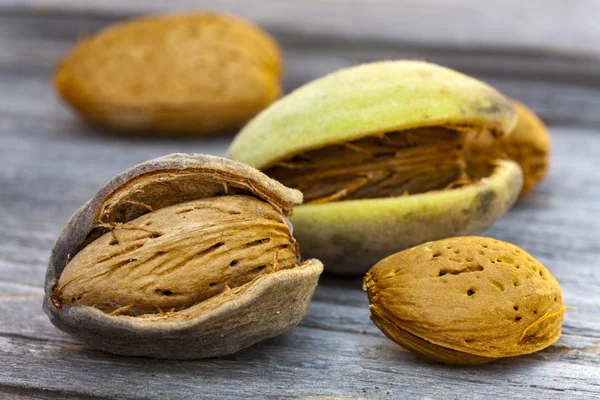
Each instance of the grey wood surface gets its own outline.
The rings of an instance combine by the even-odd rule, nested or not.
[[[368,303],[358,280],[323,276],[305,320],[288,333],[226,358],[189,362],[163,361],[118,357],[91,350],[52,326],[41,309],[43,280],[50,247],[69,216],[107,180],[138,161],[178,151],[223,155],[232,136],[193,139],[136,139],[112,135],[84,126],[57,100],[48,82],[56,60],[84,33],[90,33],[127,15],[165,8],[166,2],[46,0],[0,0],[0,265],[0,399],[151,398],[448,398],[580,399],[600,398],[600,182],[597,172],[600,168],[600,55],[599,3],[593,0],[576,2],[548,1],[456,1],[352,2],[330,1],[282,2],[274,0],[252,2],[219,0],[211,2],[169,1],[170,8],[212,7],[251,17],[265,25],[284,47],[287,70],[285,85],[287,90],[324,73],[355,63],[385,58],[426,58],[484,78],[508,94],[531,104],[550,125],[554,149],[550,175],[544,184],[494,225],[485,235],[513,242],[534,255],[552,271],[562,285],[565,303],[578,308],[567,312],[561,340],[543,352],[476,367],[451,367],[429,361],[401,349],[382,335],[369,320]]]

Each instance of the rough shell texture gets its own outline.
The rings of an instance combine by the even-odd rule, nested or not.
[[[389,198],[356,200],[306,205],[296,208],[291,219],[295,229],[294,234],[301,246],[303,255],[307,257],[318,257],[324,262],[327,271],[339,274],[363,274],[375,263],[390,254],[429,241],[453,236],[468,235],[482,232],[514,204],[522,185],[522,173],[517,164],[511,161],[498,161],[493,174],[477,183],[450,190],[429,192],[422,194]]]
[[[463,149],[466,133],[459,130],[442,127],[429,127],[412,129],[360,139],[314,150],[280,162],[263,172],[287,186],[303,191],[304,204],[311,204],[358,199],[393,197],[408,194],[415,194],[463,185],[472,180],[468,173]]]
[[[156,209],[186,201],[229,193],[251,195],[268,202],[284,213],[289,213],[292,207],[302,201],[301,193],[283,186],[250,167],[233,161],[210,156],[189,154],[174,154],[143,163],[114,178],[103,187],[96,196],[77,211],[71,218],[61,233],[52,251],[46,275],[44,309],[53,324],[96,348],[119,354],[169,358],[201,358],[230,354],[261,340],[281,333],[299,322],[307,307],[322,269],[322,264],[316,260],[310,260],[298,267],[261,276],[249,283],[187,309],[188,314],[175,320],[167,315],[156,315],[146,318],[109,315],[94,307],[78,305],[56,307],[52,297],[53,289],[69,258],[78,252],[88,236],[99,223],[111,223],[126,222],[148,211],[148,207]]]
[[[282,214],[271,205],[255,197],[242,195],[225,195],[195,200],[166,207],[144,215],[128,223],[115,227],[79,251],[64,268],[55,290],[60,304],[80,304],[89,305],[111,314],[138,315],[156,313],[158,309],[168,312],[175,311],[174,318],[181,311],[219,295],[229,289],[240,287],[262,275],[296,267],[299,262],[299,249]]]
[[[538,351],[554,343],[560,336],[564,310],[560,286],[548,270],[526,252],[514,245],[489,238],[477,237],[458,237],[423,244],[388,257],[374,266],[365,277],[364,286],[369,296],[372,320],[388,337],[407,348],[443,362],[459,364],[481,363],[504,357],[515,356]]]
[[[427,126],[465,126],[490,129],[500,136],[512,130],[516,121],[514,111],[508,100],[494,89],[477,80],[447,68],[419,61],[389,61],[366,64],[341,70],[303,86],[270,106],[250,122],[235,139],[229,150],[230,157],[260,169],[267,168],[276,162],[306,151],[345,141],[349,141],[376,134]]]
[[[55,74],[54,83],[61,97],[86,119],[120,130],[156,134],[207,134],[237,129],[280,95],[279,78],[281,72],[280,51],[275,41],[265,32],[256,26],[232,16],[205,12],[144,17],[112,26],[91,37],[83,39],[60,63]]]

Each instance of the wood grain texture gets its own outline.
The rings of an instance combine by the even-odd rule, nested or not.
[[[276,0],[253,2],[219,0],[209,3],[176,0],[169,3],[169,9],[209,8],[232,12],[262,24],[282,45],[285,61],[284,89],[289,91],[308,81],[346,66],[383,59],[422,59],[442,64],[475,76],[490,83],[508,95],[527,103],[548,122],[573,125],[600,126],[600,57],[600,25],[590,22],[600,17],[600,4],[594,0],[581,0],[573,4],[565,2],[536,0],[524,7],[519,0],[486,2],[483,6],[472,0],[457,2],[430,0],[426,2],[404,1],[399,5],[385,0],[352,2],[352,7],[337,1],[280,2]],[[145,12],[164,10],[165,2],[48,0],[0,0],[0,71],[15,79],[2,83],[1,91],[22,90],[31,92],[47,84],[47,79],[60,57],[82,36],[93,33],[118,20]],[[38,103],[35,112],[44,116],[55,112],[49,97],[36,99],[29,95],[28,100]],[[21,101],[5,105],[8,112],[31,113],[30,103]],[[36,78],[29,81],[18,79],[23,75]]]
[[[299,36],[316,34],[328,36],[342,36],[350,38],[369,38],[377,40],[408,41],[420,43],[461,45],[465,47],[482,46],[546,49],[562,53],[600,51],[600,28],[594,17],[600,15],[600,4],[594,0],[577,0],[570,2],[559,0],[531,0],[525,3],[519,0],[496,0],[483,2],[476,0],[404,0],[400,2],[393,0],[312,0],[294,1],[264,0],[252,2],[241,0],[173,0],[166,2],[158,0],[139,1],[131,0],[107,0],[100,2],[92,0],[0,0],[0,7],[13,12],[33,10],[41,14],[56,13],[68,13],[78,15],[126,15],[166,11],[178,11],[194,9],[204,9],[224,11],[248,18],[266,26],[295,32]]]
[[[308,80],[343,66],[379,58],[423,57],[465,70],[490,81],[514,97],[525,99],[550,122],[554,149],[549,177],[539,188],[507,214],[485,234],[520,245],[550,269],[562,285],[565,304],[578,307],[566,313],[562,339],[543,352],[476,367],[450,367],[422,359],[390,342],[369,320],[368,302],[358,279],[323,277],[306,317],[299,326],[284,335],[261,343],[232,356],[203,361],[183,362],[118,357],[91,350],[52,326],[41,309],[44,276],[49,252],[58,233],[70,215],[114,175],[139,162],[172,152],[200,152],[223,156],[232,136],[172,140],[123,137],[84,126],[57,100],[48,82],[53,66],[82,32],[93,32],[127,14],[139,12],[143,7],[134,2],[57,0],[45,1],[54,11],[46,15],[28,13],[28,7],[36,1],[0,0],[0,220],[4,226],[0,233],[0,399],[157,398],[301,398],[318,399],[349,398],[504,398],[579,399],[600,398],[600,203],[599,152],[600,68],[594,50],[600,43],[597,26],[586,20],[597,7],[594,1],[582,1],[586,12],[558,1],[535,1],[522,5],[521,16],[515,16],[517,1],[494,2],[481,18],[481,6],[463,14],[475,1],[404,3],[405,14],[462,21],[462,28],[448,23],[448,33],[439,28],[408,35],[417,23],[398,11],[392,16],[379,13],[368,24],[354,16],[353,25],[340,15],[367,13],[367,6],[341,7],[338,1],[280,2],[215,1],[214,6],[238,11],[267,25],[284,45],[287,65],[286,86],[288,90]],[[473,23],[481,29],[493,19],[491,11],[502,17],[523,18],[510,30],[491,27],[477,36]],[[582,25],[553,24],[558,14],[577,20]],[[541,19],[539,30],[528,35],[526,26],[533,17]],[[162,2],[145,2],[144,11],[164,7]],[[390,28],[391,17],[398,18],[397,31]],[[190,2],[174,0],[172,7],[183,7]],[[390,7],[392,3],[377,0],[374,5]],[[557,33],[548,34],[551,24]]]
[[[600,149],[600,136],[587,129],[551,128],[555,149],[551,174],[543,186],[497,223],[487,234],[521,245],[549,267],[563,286],[565,302],[578,308],[567,314],[563,336],[557,344],[540,353],[475,368],[452,368],[429,362],[402,350],[388,340],[370,323],[366,297],[360,288],[360,281],[323,277],[307,316],[298,328],[283,336],[260,344],[237,355],[216,360],[183,363],[121,358],[90,350],[51,326],[41,309],[42,287],[47,255],[62,224],[77,207],[94,194],[103,182],[132,164],[170,151],[205,151],[222,156],[229,138],[174,141],[154,140],[142,142],[94,133],[75,123],[55,123],[11,117],[0,122],[2,169],[0,173],[0,218],[5,224],[0,243],[0,360],[11,367],[0,369],[0,384],[14,388],[39,389],[61,394],[91,394],[113,398],[162,398],[171,394],[201,398],[237,397],[242,384],[247,397],[314,395],[384,398],[390,395],[472,398],[483,394],[500,396],[510,390],[516,398],[577,398],[600,395],[598,356],[600,349],[600,272],[598,268],[600,223],[589,215],[598,215],[599,179],[588,173],[600,167],[594,157]]]

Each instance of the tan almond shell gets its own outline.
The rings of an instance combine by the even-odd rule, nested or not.
[[[372,320],[389,337],[404,347],[440,361],[457,364],[476,364],[500,358],[530,353],[544,349],[556,341],[560,336],[564,310],[560,286],[548,270],[525,251],[509,243],[482,237],[457,237],[423,244],[390,256],[376,264],[365,277],[364,286],[369,296]]]
[[[525,105],[517,101],[513,100],[513,105],[517,113],[518,119],[517,125],[507,138],[505,144],[505,151],[508,156],[519,164],[523,171],[524,179],[524,184],[521,193],[521,197],[525,196],[539,184],[547,176],[549,165],[549,156],[551,145],[551,141],[550,136],[544,124],[538,116],[530,109]]]
[[[467,157],[476,163],[482,163],[492,154],[498,157],[504,154],[519,164],[523,172],[523,187],[520,193],[521,199],[530,193],[548,174],[551,145],[551,138],[543,122],[531,109],[516,100],[511,100],[517,116],[517,123],[513,130],[504,138],[499,146],[489,133],[483,132],[479,135],[470,137],[466,144]]]
[[[75,255],[98,222],[117,222],[126,214],[130,220],[140,213],[138,200],[152,207],[152,194],[168,198],[169,190],[176,194],[171,200],[155,202],[157,208],[171,203],[177,203],[183,198],[212,196],[230,192],[250,194],[267,201],[288,215],[293,206],[302,203],[301,192],[287,188],[253,168],[231,160],[201,154],[173,154],[142,163],[120,174],[107,183],[94,198],[85,204],[70,218],[55,244],[49,260],[45,284],[44,310],[54,325],[80,339],[90,346],[116,354],[174,359],[195,359],[231,354],[264,339],[281,334],[299,322],[305,313],[323,267],[319,260],[309,260],[298,267],[262,276],[243,286],[227,293],[224,301],[210,303],[212,307],[200,307],[199,313],[188,313],[184,318],[174,319],[160,317],[142,318],[109,315],[93,307],[80,305],[55,305],[52,298],[53,288],[70,257]],[[119,209],[118,204],[129,200],[133,208]],[[187,174],[194,174],[196,185],[192,180]]]
[[[234,16],[210,12],[191,12],[146,16],[118,23],[80,41],[61,61],[57,67],[53,80],[57,93],[84,119],[120,131],[148,135],[199,135],[219,133],[237,129],[278,97],[281,92],[279,81],[282,70],[280,50],[276,42],[268,33],[257,26]]]

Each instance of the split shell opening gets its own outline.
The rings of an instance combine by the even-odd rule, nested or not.
[[[274,103],[251,121],[235,139],[229,150],[230,157],[258,168],[287,186],[302,190],[306,203],[297,208],[291,219],[305,255],[321,259],[329,272],[340,274],[364,274],[370,266],[387,255],[427,241],[482,232],[514,204],[523,185],[522,171],[516,162],[504,158],[500,142],[516,125],[515,110],[508,99],[491,87],[471,77],[437,65],[418,61],[388,61],[361,65],[340,70],[303,86]],[[473,164],[467,156],[464,145],[474,137],[485,134],[493,138],[493,151],[487,151]]]
[[[91,200],[75,213],[59,236],[51,255],[47,273],[44,309],[54,325],[84,341],[89,346],[116,354],[177,359],[215,357],[234,353],[259,341],[282,333],[298,323],[305,313],[323,267],[317,259],[300,262],[299,250],[286,219],[293,206],[302,202],[301,192],[287,188],[254,169],[234,161],[198,154],[174,154],[140,164],[114,178]]]

